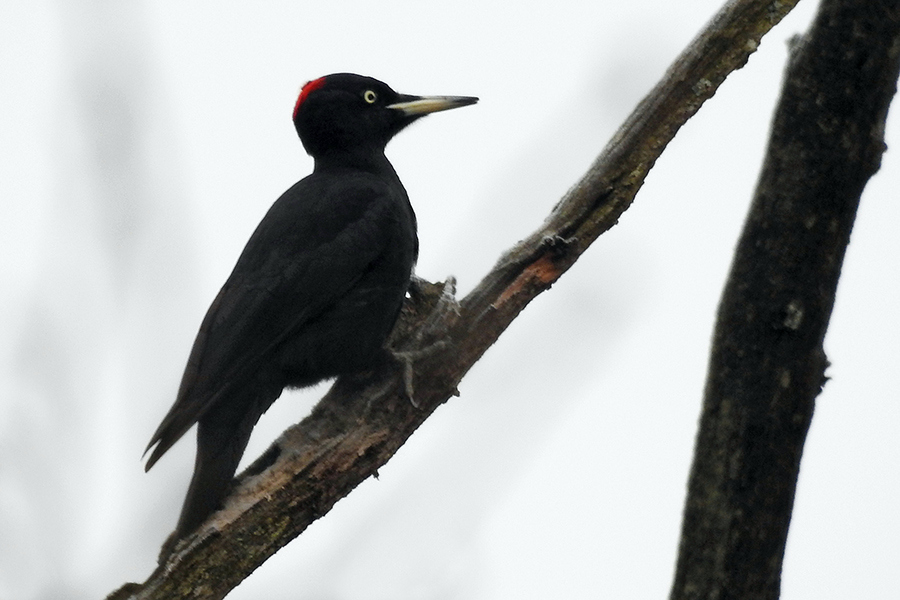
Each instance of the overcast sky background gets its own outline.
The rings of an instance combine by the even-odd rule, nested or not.
[[[99,599],[126,581],[142,581],[151,573],[160,544],[175,524],[193,464],[193,433],[144,475],[140,453],[171,404],[198,323],[260,218],[282,192],[311,169],[289,119],[298,89],[306,81],[337,70],[371,74],[405,93],[478,95],[479,105],[426,118],[393,140],[387,151],[418,212],[421,252],[417,273],[431,280],[457,275],[460,294],[468,293],[504,250],[532,231],[596,156],[617,127],[717,8],[718,1],[644,2],[269,2],[230,7],[211,2],[11,2],[0,4],[0,488],[0,599]],[[531,304],[460,385],[461,397],[440,408],[383,469],[245,581],[229,598],[351,599],[664,598],[669,593],[715,308],[757,175],[787,53],[785,39],[806,29],[816,5],[808,0],[763,40],[761,47],[681,131],[652,171],[633,206],[550,291]],[[784,599],[895,598],[900,585],[900,409],[896,381],[900,352],[899,236],[900,130],[895,105],[888,123],[888,152],[863,197],[825,347],[832,364],[806,445],[782,581]],[[288,425],[301,419],[325,388],[285,395],[259,423],[244,461],[256,457]]]

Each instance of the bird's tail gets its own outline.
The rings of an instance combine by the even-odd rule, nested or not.
[[[197,436],[197,452],[194,471],[175,532],[175,539],[180,539],[191,533],[213,513],[221,508],[231,486],[234,475],[250,437],[251,431],[262,412],[253,411],[237,422],[214,422],[201,418],[198,423]]]

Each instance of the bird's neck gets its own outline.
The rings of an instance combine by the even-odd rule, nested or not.
[[[315,164],[314,171],[319,172],[338,169],[343,170],[351,169],[364,171],[376,174],[388,174],[396,176],[395,171],[385,155],[383,149],[375,150],[363,150],[358,149],[350,151],[336,150],[315,157]]]

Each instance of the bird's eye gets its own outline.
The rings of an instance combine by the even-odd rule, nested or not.
[[[364,101],[370,104],[374,104],[377,99],[377,95],[374,91],[370,90],[366,90],[363,94]]]

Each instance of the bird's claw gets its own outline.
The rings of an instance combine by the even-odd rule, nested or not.
[[[416,361],[434,354],[450,345],[450,341],[446,339],[439,339],[429,343],[428,340],[437,336],[445,336],[448,328],[460,316],[460,306],[455,296],[456,286],[456,278],[449,275],[445,282],[440,296],[423,324],[417,329],[408,346],[416,349],[402,350],[394,349],[390,351],[403,368],[404,392],[412,405],[417,408],[421,406],[415,398],[414,387],[414,365]],[[419,295],[422,289],[428,281],[413,275],[410,281],[410,294]]]
[[[393,350],[392,353],[395,359],[400,362],[403,368],[403,373],[404,391],[409,401],[414,407],[418,408],[421,406],[415,398],[414,381],[414,365],[415,361],[426,357],[432,355],[446,347],[451,343],[446,340],[439,340],[421,349],[401,351]]]

